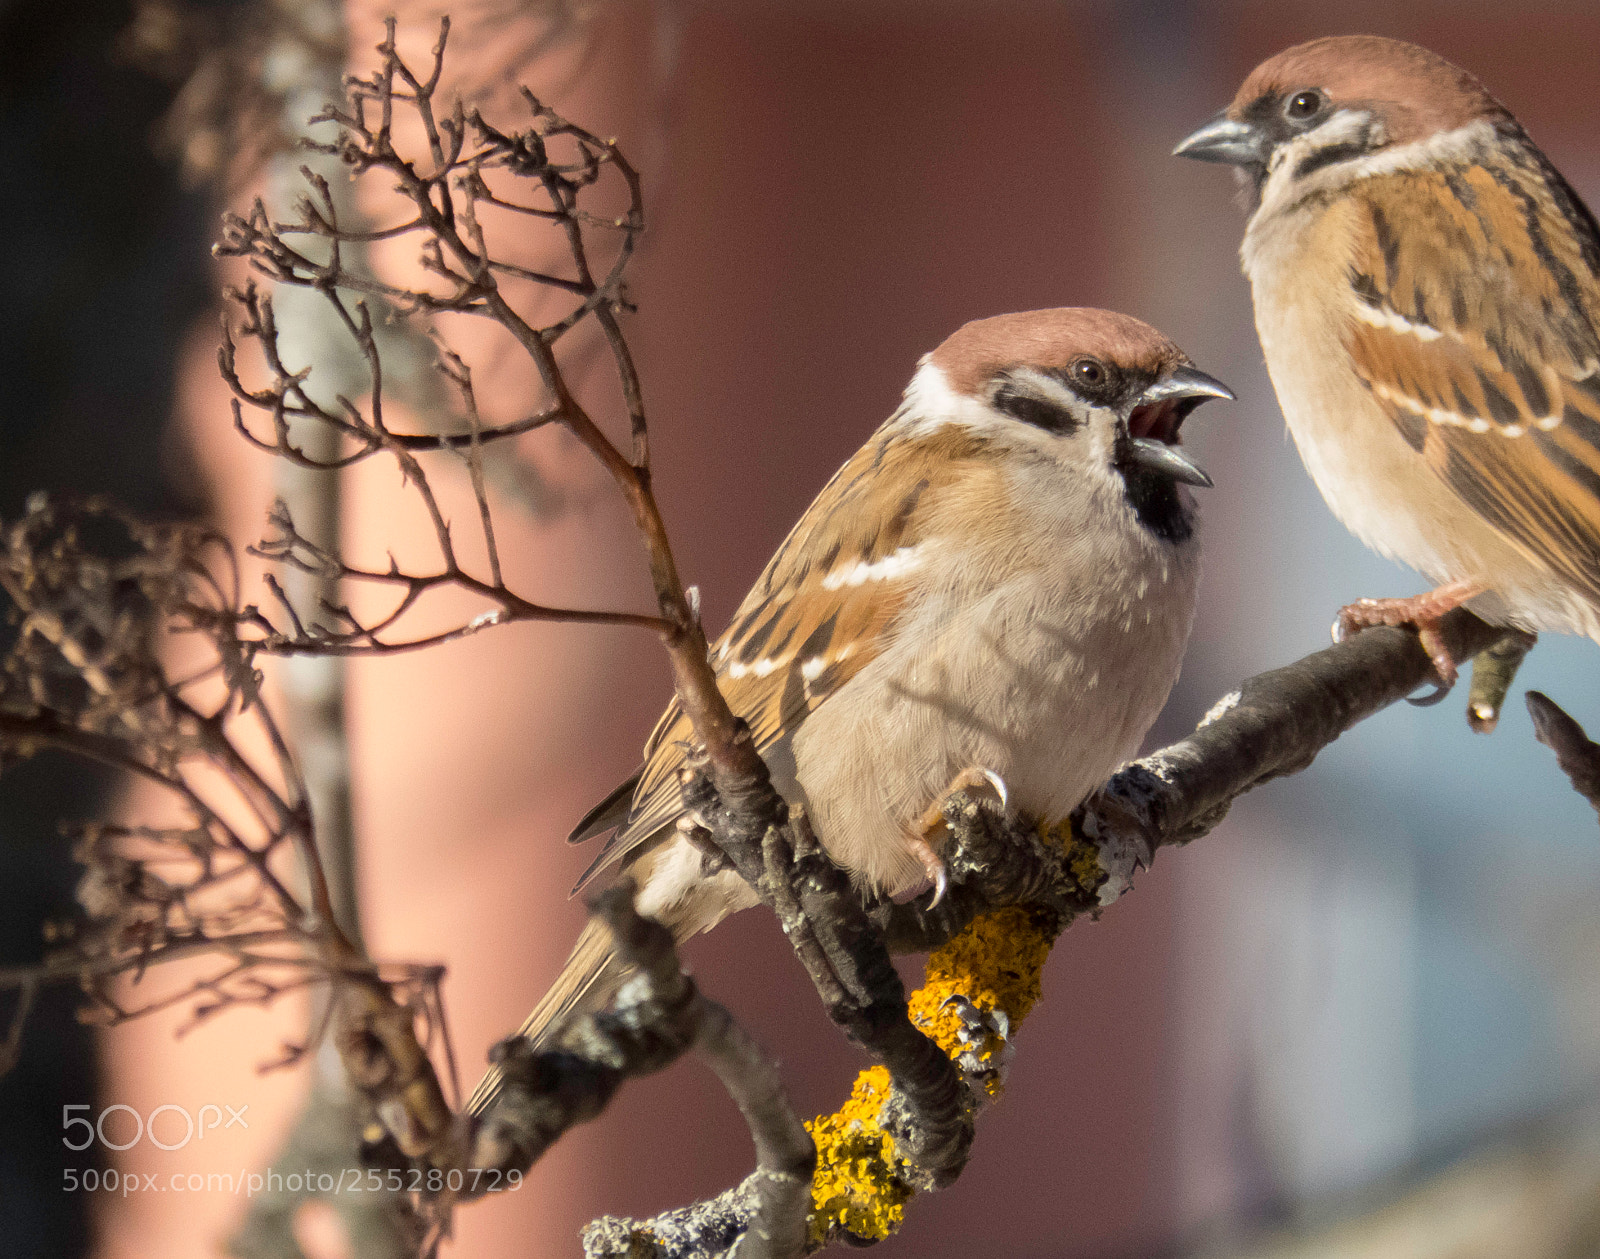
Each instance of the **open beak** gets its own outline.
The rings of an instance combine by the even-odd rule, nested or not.
[[[1125,460],[1185,484],[1208,488],[1213,485],[1211,478],[1179,449],[1179,430],[1186,416],[1203,402],[1215,398],[1233,400],[1236,396],[1220,381],[1194,367],[1183,365],[1145,390],[1131,409],[1126,422],[1128,437],[1123,456]]]
[[[1175,146],[1172,154],[1197,160],[1240,166],[1265,166],[1268,159],[1267,138],[1263,132],[1249,124],[1232,119],[1224,111]]]

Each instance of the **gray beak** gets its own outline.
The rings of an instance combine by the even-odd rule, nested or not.
[[[1224,383],[1193,366],[1180,366],[1164,379],[1154,384],[1144,391],[1139,400],[1140,405],[1172,399],[1182,399],[1187,398],[1236,400],[1236,396]]]
[[[1210,477],[1178,447],[1153,438],[1129,436],[1122,456],[1128,461],[1187,485],[1209,488],[1214,484]],[[1135,406],[1140,407],[1188,399],[1199,402],[1215,398],[1235,400],[1233,392],[1219,380],[1191,365],[1176,368],[1169,376],[1152,385],[1141,394]]]
[[[1175,147],[1172,154],[1197,160],[1240,166],[1267,165],[1267,137],[1255,127],[1229,118],[1225,111],[1188,136]]]
[[[1149,438],[1134,438],[1129,440],[1124,457],[1131,463],[1136,464],[1185,484],[1205,488],[1213,487],[1213,480],[1178,448]]]

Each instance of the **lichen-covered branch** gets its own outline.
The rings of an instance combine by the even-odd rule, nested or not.
[[[608,1010],[572,1020],[548,1046],[535,1050],[524,1039],[507,1042],[498,1052],[506,1083],[500,1099],[477,1129],[471,1163],[482,1183],[481,1169],[502,1169],[519,1183],[522,1171],[569,1128],[598,1114],[625,1080],[665,1068],[692,1047],[708,1062],[746,1118],[756,1146],[757,1169],[744,1184],[742,1231],[750,1234],[742,1253],[767,1259],[790,1259],[803,1253],[815,1148],[786,1097],[776,1066],[722,1006],[704,997],[680,968],[669,930],[634,913],[632,884],[624,883],[596,896],[590,909],[606,923],[632,975]],[[474,1197],[474,1183],[461,1196]]]
[[[685,805],[705,829],[701,834],[754,887],[775,915],[834,1022],[879,1062],[890,1074],[907,1174],[924,1187],[937,1189],[959,1176],[970,1149],[972,1104],[957,1070],[932,1041],[911,1023],[903,985],[882,935],[874,925],[848,875],[830,860],[800,812],[791,813],[777,796],[735,795],[744,785],[712,770],[685,783]],[[725,795],[713,781],[722,776],[732,789]]]
[[[910,1022],[958,1068],[970,1114],[1002,1093],[1015,1031],[1039,997],[1041,970],[1056,937],[1078,914],[1102,910],[1129,888],[1134,871],[1163,846],[1192,842],[1218,824],[1235,798],[1265,782],[1306,768],[1320,751],[1357,723],[1414,692],[1431,678],[1431,663],[1413,633],[1377,628],[1277,670],[1255,676],[1220,701],[1192,735],[1123,769],[1068,820],[1053,826],[999,815],[991,805],[958,794],[945,805],[954,847],[947,859],[952,884],[940,906],[877,904],[868,911],[882,941],[897,951],[932,950],[925,985],[908,999]],[[879,1066],[863,1072],[842,1110],[810,1124],[818,1149],[811,1226],[812,1249],[838,1238],[883,1239],[899,1227],[907,1201],[925,1184],[890,1072]],[[670,1224],[682,1247],[656,1246],[650,1254],[688,1259],[721,1252],[705,1242],[737,1236],[742,1197],[734,1192],[632,1227],[635,1241]],[[1457,611],[1442,626],[1445,642],[1459,659],[1500,642],[1505,632]],[[728,851],[727,819],[692,793],[688,799]],[[603,1254],[625,1254],[618,1221],[607,1220]],[[868,967],[875,947],[844,942],[846,958],[859,951]],[[773,870],[765,866],[756,877],[772,879]]]

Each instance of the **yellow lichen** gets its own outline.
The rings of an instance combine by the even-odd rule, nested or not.
[[[1075,836],[1069,819],[1052,826],[1040,821],[1037,832],[1042,840],[1059,844],[1067,850],[1068,869],[1084,894],[1090,898],[1095,895],[1108,876],[1099,859],[1099,852],[1096,846]]]
[[[817,1147],[817,1164],[812,1187],[813,1205],[811,1224],[813,1242],[821,1243],[834,1228],[842,1228],[859,1237],[880,1241],[896,1231],[903,1219],[903,1207],[912,1191],[896,1176],[893,1139],[882,1128],[878,1118],[889,1092],[890,1078],[887,1068],[876,1066],[860,1073],[849,1100],[835,1115],[819,1117],[807,1126]]]
[[[908,998],[912,1021],[953,1058],[971,1050],[987,1061],[1005,1045],[998,1034],[989,1034],[981,1046],[963,1039],[963,1008],[1003,1013],[1010,1029],[1022,1021],[1040,997],[1040,973],[1060,925],[1052,914],[1012,906],[983,915],[929,957],[925,984]],[[899,1229],[911,1190],[898,1175],[893,1139],[882,1128],[878,1118],[889,1093],[890,1078],[886,1069],[878,1065],[861,1073],[847,1103],[834,1115],[820,1117],[808,1125],[817,1146],[818,1158],[813,1187],[812,1239],[819,1243],[841,1227],[862,1238],[881,1240]],[[983,1081],[991,1097],[1000,1093],[999,1073]]]
[[[913,993],[909,1001],[912,1021],[953,1057],[970,1046],[961,1040],[963,1022],[957,996],[984,1012],[1002,1011],[1013,1026],[1027,1016],[1040,996],[1040,972],[1057,932],[1054,916],[1021,907],[1009,907],[983,915],[929,957],[924,986]],[[985,1046],[985,1057],[998,1045]]]

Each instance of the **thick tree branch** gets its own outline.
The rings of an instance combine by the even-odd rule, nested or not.
[[[743,1253],[768,1259],[786,1259],[803,1254],[815,1148],[783,1091],[777,1067],[722,1006],[702,996],[680,968],[670,931],[633,911],[634,885],[627,881],[596,896],[590,909],[610,927],[620,956],[634,971],[609,1010],[569,1022],[549,1048],[533,1050],[525,1039],[506,1042],[498,1051],[506,1082],[499,1099],[477,1129],[470,1164],[474,1169],[503,1169],[516,1177],[567,1129],[597,1115],[624,1080],[663,1069],[692,1047],[706,1059],[746,1118],[757,1150],[757,1170],[744,1184],[742,1227],[750,1232]],[[462,1196],[473,1196],[480,1174]]]
[[[928,1188],[942,1187],[958,1177],[971,1148],[973,1103],[953,1063],[910,1020],[904,988],[883,937],[871,921],[849,876],[829,859],[802,814],[792,813],[771,789],[763,766],[754,788],[741,776],[723,774],[707,761],[707,773],[685,783],[685,803],[691,816],[705,825],[701,843],[710,842],[754,888],[773,912],[821,997],[830,1018],[890,1072],[904,1116],[900,1131],[901,1147],[917,1180]]]
[[[1123,769],[1081,809],[1083,833],[1121,870],[1148,859],[1158,846],[1187,843],[1209,832],[1225,815],[1233,800],[1258,785],[1306,768],[1318,752],[1356,724],[1410,694],[1432,679],[1432,666],[1413,631],[1383,627],[1363,631],[1347,641],[1247,681],[1222,699],[1191,736]],[[1468,659],[1503,638],[1504,630],[1486,624],[1463,609],[1447,615],[1439,632],[1455,659]],[[1125,875],[1099,894],[1106,904],[1127,885]]]

